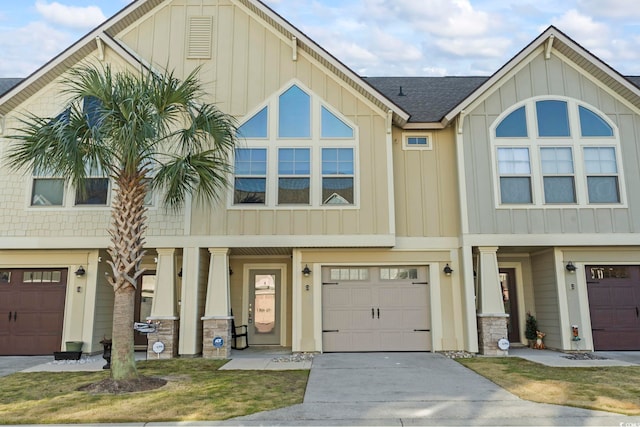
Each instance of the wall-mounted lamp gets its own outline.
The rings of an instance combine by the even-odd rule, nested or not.
[[[178,273],[178,277],[179,277],[181,278],[183,274],[183,270],[182,267]]]
[[[570,273],[574,274],[577,268],[573,263],[572,261],[569,261],[566,266],[566,270]]]
[[[233,269],[232,271],[231,267],[229,267],[229,274],[230,276],[233,275]]]
[[[302,271],[303,275],[306,277],[310,276],[311,272],[312,272],[309,268],[307,264],[305,264],[305,268]]]
[[[443,270],[444,274],[448,276],[450,276],[452,274],[453,270],[449,265],[448,263],[447,263]]]
[[[77,277],[81,277],[85,275],[86,273],[85,268],[84,270],[83,266],[79,266],[79,267],[75,272],[75,274]]]

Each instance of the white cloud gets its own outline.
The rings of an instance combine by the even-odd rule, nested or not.
[[[601,0],[577,0],[577,6],[581,12],[589,15],[610,18],[623,19],[623,20],[636,18],[640,17],[640,8],[637,0],[609,0],[605,1]]]
[[[95,6],[77,7],[64,5],[57,2],[49,3],[40,0],[35,3],[36,11],[47,21],[59,25],[75,29],[92,29],[106,20],[106,18],[99,7]]]
[[[511,43],[509,39],[503,38],[496,37],[492,38],[483,38],[469,39],[465,38],[443,39],[438,39],[435,43],[441,50],[461,57],[472,57],[501,58],[506,60],[504,56],[505,51],[509,48]]]

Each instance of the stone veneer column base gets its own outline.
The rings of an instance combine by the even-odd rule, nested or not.
[[[488,356],[508,356],[508,351],[501,350],[498,346],[498,341],[502,338],[507,338],[508,334],[507,327],[508,314],[477,314],[478,324],[478,343],[480,355],[481,354]]]
[[[218,317],[203,317],[203,358],[214,359],[228,359],[231,354],[231,326],[232,318],[227,316],[227,317],[220,316]],[[213,339],[220,336],[224,341],[223,346],[219,348],[215,348],[213,345]]]
[[[152,318],[148,320],[152,323],[156,325],[156,332],[147,334],[148,341],[147,350],[147,360],[160,359],[170,359],[178,356],[179,323],[179,319],[154,319]],[[153,344],[159,341],[164,344],[164,349],[161,353],[157,354],[153,351]]]

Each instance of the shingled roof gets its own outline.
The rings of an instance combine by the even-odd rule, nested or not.
[[[490,77],[453,77],[366,77],[366,81],[393,102],[411,115],[409,122],[438,122],[450,111]]]
[[[13,87],[23,80],[22,78],[0,78],[0,96],[7,92]]]

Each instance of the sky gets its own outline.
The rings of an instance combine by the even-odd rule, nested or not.
[[[491,75],[549,26],[553,25],[621,73],[627,75],[640,75],[640,0],[262,0],[269,6],[346,65],[362,76],[400,76]],[[129,3],[131,0],[0,0],[0,77],[26,77]]]

